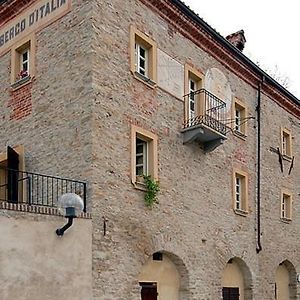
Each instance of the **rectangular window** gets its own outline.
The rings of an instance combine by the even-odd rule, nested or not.
[[[20,71],[24,72],[23,73],[23,77],[24,75],[24,78],[26,73],[28,77],[29,73],[30,75],[29,70],[29,48],[27,48],[22,51],[21,50],[20,57]]]
[[[245,138],[247,133],[247,110],[245,104],[241,101],[237,99],[236,98],[234,102],[233,113],[233,130],[236,136],[240,137]]]
[[[148,62],[149,64],[148,55],[148,50],[144,47],[141,45],[136,43],[135,45],[136,53],[135,52],[136,60],[136,66],[137,70],[136,71],[140,74],[146,77],[148,77]]]
[[[132,182],[137,188],[137,184],[143,183],[143,175],[150,175],[153,180],[158,180],[158,164],[157,143],[158,139],[155,134],[142,128],[132,125],[131,128],[131,176]]]
[[[24,83],[29,81],[34,76],[35,66],[34,67],[35,59],[34,55],[35,53],[35,37],[36,36],[32,35],[22,40],[13,46],[11,52],[11,83],[13,88],[16,88]]]
[[[131,62],[131,70],[137,79],[141,80],[150,86],[154,86],[157,80],[157,46],[155,42],[151,38],[145,34],[139,31],[133,26],[131,26],[130,41],[130,46],[131,52],[130,56]]]
[[[281,131],[281,152],[284,157],[291,158],[292,156],[292,142],[291,133],[288,129],[282,128]]]
[[[248,178],[247,173],[246,173],[242,171],[234,171],[233,180],[233,204],[234,210],[238,213],[247,213],[248,211]]]
[[[202,94],[198,92],[202,86],[202,79],[203,75],[198,71],[190,66],[186,64],[185,67],[185,121],[189,126],[196,125],[198,116],[203,115],[204,106],[202,102],[204,101]]]
[[[281,197],[281,218],[284,220],[291,220],[292,218],[292,197],[290,193],[286,192],[282,192]]]
[[[136,176],[139,176],[148,175],[148,142],[143,140],[139,138],[136,138]]]

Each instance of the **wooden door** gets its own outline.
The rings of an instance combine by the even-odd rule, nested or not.
[[[12,148],[8,146],[7,149],[7,166],[8,170],[7,175],[8,176],[7,181],[7,200],[10,202],[17,203],[18,201],[18,180],[19,160],[19,156],[17,152]]]
[[[228,287],[224,287],[222,291],[223,295],[223,300],[239,300],[239,290],[238,286],[237,288]]]
[[[141,300],[157,300],[157,294],[158,296],[157,289],[157,284],[155,283],[140,283],[141,287],[142,287],[141,292]]]

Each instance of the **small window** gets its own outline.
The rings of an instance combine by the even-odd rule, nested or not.
[[[29,58],[30,48],[26,48],[19,53],[20,57],[20,67],[21,77],[23,78],[27,76],[29,76],[30,72],[29,67]]]
[[[245,104],[241,101],[237,99],[236,98],[234,102],[233,115],[233,130],[236,136],[244,138],[246,137],[247,130],[246,126],[247,124],[246,120],[247,114],[247,112]]]
[[[292,145],[291,132],[287,129],[281,129],[281,150],[282,154],[284,157],[291,158],[292,156]]]
[[[143,33],[139,31],[133,26],[131,26],[131,36],[130,40],[131,54],[131,70],[135,76],[137,78],[152,86],[154,85],[157,80],[157,48],[156,44],[150,37]]]
[[[158,180],[158,169],[157,140],[157,136],[151,132],[136,126],[132,124],[132,128],[131,145],[132,151],[131,172],[132,182],[134,185],[139,184],[143,184],[144,180],[143,175],[150,175],[153,179]]]
[[[136,138],[136,176],[139,176],[148,175],[148,142],[139,138]]]
[[[238,171],[234,172],[233,181],[233,198],[234,208],[235,212],[240,213],[247,213],[248,211],[248,181],[246,172]]]
[[[19,42],[19,43],[15,44],[11,51],[11,83],[13,88],[17,87],[30,80],[34,75],[34,58],[35,40],[33,35],[28,38]]]
[[[149,65],[148,50],[144,46],[137,43],[135,45],[136,69],[136,71],[143,76],[148,77],[149,77],[149,71],[148,73],[149,68],[148,63]]]
[[[190,126],[195,124],[196,122],[197,117],[203,114],[202,109],[203,111],[203,106],[201,102],[201,95],[198,91],[202,88],[202,75],[200,72],[188,65],[185,65],[185,119],[188,123]]]
[[[286,192],[282,192],[281,197],[281,219],[285,220],[289,220],[288,221],[292,219],[292,198],[291,194]]]

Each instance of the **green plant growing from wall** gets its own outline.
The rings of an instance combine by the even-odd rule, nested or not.
[[[147,207],[152,208],[155,203],[158,203],[157,195],[160,190],[159,183],[153,179],[152,179],[150,175],[145,175],[143,176],[146,188],[146,191],[144,199]]]

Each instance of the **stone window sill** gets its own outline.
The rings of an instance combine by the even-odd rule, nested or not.
[[[12,90],[16,90],[31,82],[32,81],[32,77],[30,75],[28,76],[27,76],[15,82],[11,85]]]
[[[134,73],[134,77],[139,80],[146,84],[148,86],[152,88],[155,88],[156,86],[156,82],[155,82],[149,78],[135,71]]]
[[[284,223],[288,224],[292,222],[292,219],[288,218],[281,218],[280,220]]]
[[[243,140],[246,140],[247,136],[243,133],[239,131],[235,130],[233,132],[234,135]]]
[[[292,156],[286,155],[282,155],[282,158],[287,161],[292,161]]]
[[[139,190],[146,191],[146,186],[144,182],[143,178],[137,178],[135,182],[133,182],[134,187]]]
[[[248,215],[248,211],[238,209],[234,209],[235,214],[245,217]]]

